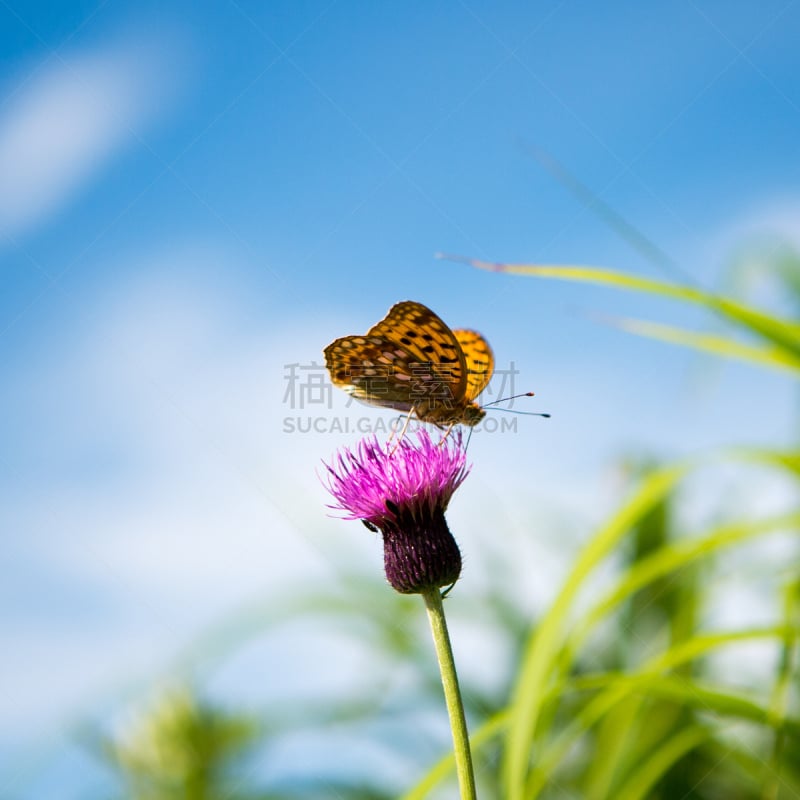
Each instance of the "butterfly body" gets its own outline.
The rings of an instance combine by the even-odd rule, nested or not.
[[[490,346],[479,333],[469,330],[452,330],[430,309],[418,302],[404,301],[393,306],[385,317],[362,336],[348,336],[337,339],[325,348],[326,364],[334,384],[363,402],[414,414],[419,419],[442,427],[454,424],[476,425],[486,413],[474,400],[488,383],[493,371],[494,360]]]

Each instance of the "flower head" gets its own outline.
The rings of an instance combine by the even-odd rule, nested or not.
[[[450,439],[434,443],[426,431],[420,430],[414,442],[409,436],[396,443],[380,444],[374,436],[365,438],[352,450],[342,448],[327,469],[327,487],[336,502],[331,508],[344,513],[344,519],[361,519],[369,529],[382,531],[384,546],[384,559],[387,579],[396,590],[403,593],[416,593],[432,587],[446,586],[455,582],[461,573],[461,555],[446,523],[444,513],[452,496],[469,472],[460,434],[456,432]]]

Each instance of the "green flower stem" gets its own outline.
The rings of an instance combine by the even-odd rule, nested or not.
[[[783,638],[777,677],[773,690],[770,705],[770,714],[774,731],[774,738],[767,779],[762,790],[762,800],[774,800],[778,797],[781,783],[782,759],[786,743],[786,718],[790,687],[795,668],[798,639],[794,631],[793,623],[800,611],[800,581],[794,581],[787,587],[784,605],[784,622],[786,627]]]
[[[437,657],[439,663],[445,698],[449,716],[453,739],[455,760],[461,800],[476,800],[477,796],[469,741],[465,717],[450,640],[447,627],[440,590],[435,587],[422,591],[430,623]]]

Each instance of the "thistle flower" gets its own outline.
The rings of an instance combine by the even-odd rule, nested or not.
[[[456,432],[449,440],[434,443],[426,431],[420,430],[416,442],[405,436],[399,443],[380,444],[374,436],[365,438],[352,450],[342,448],[327,467],[327,487],[336,502],[330,508],[342,512],[345,519],[361,519],[370,530],[382,532],[386,578],[399,593],[418,593],[455,583],[461,572],[461,553],[447,525],[444,513],[452,496],[469,472],[460,434]]]
[[[460,433],[434,444],[426,430],[420,430],[415,443],[408,436],[395,443],[379,444],[374,436],[363,439],[353,450],[342,448],[327,468],[327,487],[336,502],[329,507],[342,513],[345,519],[359,519],[373,532],[381,531],[383,537],[385,573],[389,583],[400,593],[419,593],[424,600],[432,631],[453,737],[455,761],[461,800],[476,800],[476,789],[466,721],[439,587],[453,585],[462,571],[460,551],[446,524],[444,513],[452,496],[469,473]]]

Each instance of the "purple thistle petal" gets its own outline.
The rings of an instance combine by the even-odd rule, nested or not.
[[[334,457],[331,464],[325,464],[327,471],[327,482],[323,480],[336,502],[330,509],[342,512],[345,519],[365,519],[377,525],[388,515],[387,501],[401,508],[425,508],[432,512],[437,506],[445,510],[452,495],[469,473],[459,431],[442,443],[434,443],[426,430],[420,430],[415,444],[407,437],[397,443],[390,442],[380,445],[375,436],[362,439],[353,450],[342,448]]]

